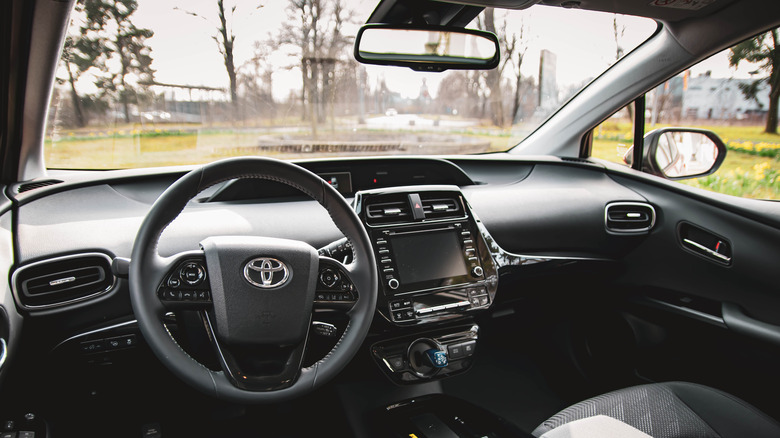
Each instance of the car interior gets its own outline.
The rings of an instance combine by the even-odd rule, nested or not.
[[[406,437],[780,437],[780,348],[780,203],[741,198],[681,185],[668,170],[675,163],[654,160],[656,149],[668,152],[674,128],[635,142],[624,166],[590,156],[593,128],[664,81],[717,52],[780,25],[780,4],[756,0],[379,0],[370,16],[358,16],[365,40],[373,29],[461,31],[486,8],[526,9],[561,8],[600,11],[650,18],[658,24],[651,37],[583,88],[516,147],[505,152],[465,155],[382,155],[286,160],[257,156],[232,157],[205,164],[94,171],[47,169],[42,146],[57,65],[75,0],[7,0],[0,5],[0,139],[2,199],[0,203],[0,269],[7,278],[0,287],[0,437],[290,437],[307,436]],[[356,58],[397,71],[493,67],[497,57],[474,62],[390,59],[397,55],[358,49],[361,37],[354,39]],[[713,133],[711,141],[723,159],[725,144]]]

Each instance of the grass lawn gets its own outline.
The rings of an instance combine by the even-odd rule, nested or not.
[[[231,132],[217,129],[204,130],[194,126],[183,126],[165,130],[158,129],[142,131],[129,129],[109,131],[88,130],[69,132],[55,142],[47,140],[44,146],[45,159],[48,166],[54,168],[89,169],[110,169],[195,164],[205,163],[226,157],[257,154],[258,139],[264,134],[262,129]],[[736,127],[702,126],[719,134],[729,148],[726,159],[716,174],[701,178],[683,181],[682,183],[709,190],[744,197],[766,199],[780,199],[780,135],[764,134],[759,126]],[[631,125],[627,123],[606,122],[596,133],[593,145],[593,156],[622,164],[622,156],[631,144]],[[502,151],[514,145],[519,139],[516,134],[507,131],[476,128],[459,131],[451,134],[489,143],[487,151]],[[315,158],[315,154],[292,154],[265,150],[264,155],[279,158]],[[363,132],[359,135],[404,135],[402,131],[380,132]],[[289,131],[285,135],[294,135],[303,133]],[[430,134],[448,135],[431,130]],[[348,137],[355,132],[342,133]],[[337,132],[334,139],[343,135]],[[417,130],[414,134],[426,134]],[[332,153],[327,156],[338,156]]]

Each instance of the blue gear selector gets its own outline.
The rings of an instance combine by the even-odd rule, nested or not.
[[[433,348],[431,349],[427,350],[426,349],[425,354],[429,360],[432,365],[437,368],[443,368],[448,365],[448,361],[447,354],[443,351]]]

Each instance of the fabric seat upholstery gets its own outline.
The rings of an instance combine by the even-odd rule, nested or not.
[[[669,382],[637,386],[615,391],[580,402],[556,414],[535,429],[532,433],[536,438],[560,426],[573,421],[598,415],[605,415],[621,421],[655,438],[780,437],[780,423],[744,401],[727,393],[703,385],[681,382]]]

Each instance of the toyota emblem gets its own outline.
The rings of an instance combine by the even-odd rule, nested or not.
[[[290,276],[290,270],[286,264],[275,258],[264,257],[261,257],[250,260],[244,267],[244,276],[247,281],[254,286],[265,289],[275,288],[281,286],[287,282]]]

